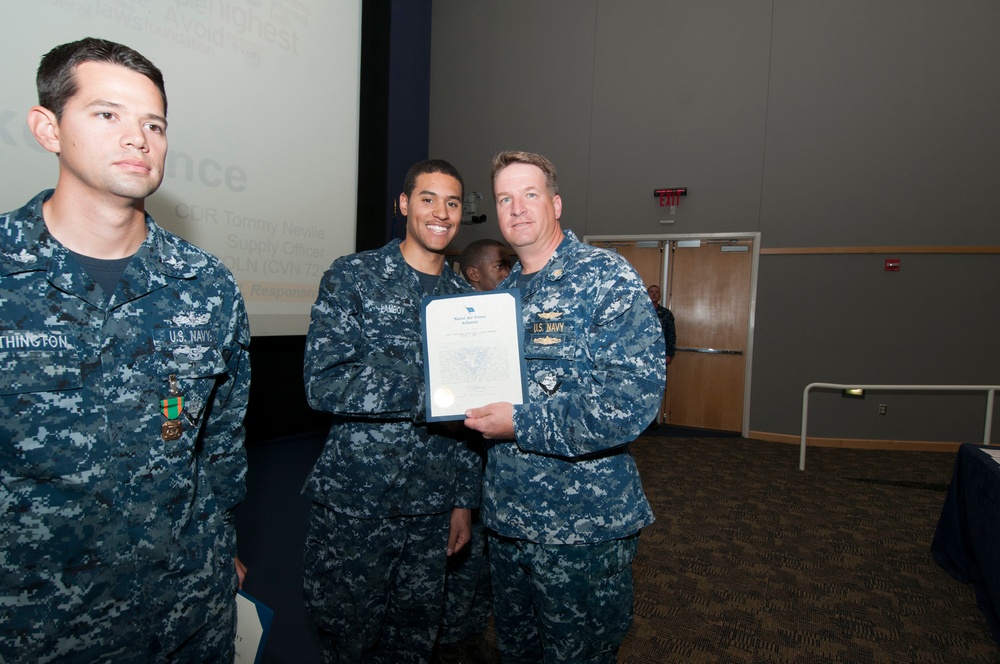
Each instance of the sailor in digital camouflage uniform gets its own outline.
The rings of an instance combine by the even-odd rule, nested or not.
[[[562,208],[554,166],[539,154],[506,151],[494,159],[492,175],[500,229],[520,260],[499,288],[520,287],[529,397],[524,405],[499,403],[469,410],[465,424],[492,439],[484,482],[482,516],[491,533],[489,545],[497,638],[504,662],[612,662],[632,620],[633,596],[631,571],[639,530],[654,520],[628,446],[654,417],[664,386],[664,337],[641,279],[623,258],[579,242],[571,231],[562,232],[559,222]]]
[[[144,211],[144,200],[160,183],[166,149],[165,100],[159,70],[131,49],[95,39],[53,48],[39,67],[39,104],[29,112],[29,125],[41,145],[60,158],[56,190],[44,191],[18,210],[0,215],[0,501],[0,662],[77,662],[232,661],[235,630],[236,548],[232,509],[244,498],[243,420],[249,387],[248,325],[243,303],[232,275],[215,258],[160,228]]]
[[[432,664],[448,664],[466,661],[489,661],[496,649],[484,639],[492,609],[492,595],[487,554],[487,533],[479,513],[475,509],[472,522],[472,539],[462,552],[449,558],[446,578],[444,608]],[[492,291],[510,272],[509,251],[504,244],[494,239],[478,239],[466,245],[459,258],[462,275],[475,291]],[[485,441],[475,432],[467,430],[472,445],[479,450],[485,462]]]
[[[460,226],[463,187],[460,175],[447,161],[431,160],[411,167],[398,203],[407,220],[407,239],[336,260],[323,276],[306,343],[305,380],[309,405],[335,415],[323,452],[306,481],[304,492],[313,502],[305,553],[305,592],[309,608],[320,630],[324,662],[425,662],[429,658],[440,620],[447,553],[459,551],[470,539],[471,510],[479,505],[481,457],[442,425],[430,425],[425,421],[424,373],[419,312],[423,295],[466,292],[471,288],[446,264],[444,251]]]

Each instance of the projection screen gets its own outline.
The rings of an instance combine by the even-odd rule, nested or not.
[[[40,191],[55,186],[58,158],[42,149],[27,130],[26,113],[37,101],[34,80],[40,57],[54,46],[88,36],[106,38],[133,47],[154,62],[164,73],[168,98],[168,152],[165,178],[159,190],[147,201],[147,209],[159,224],[218,256],[235,273],[247,304],[253,335],[304,335],[322,273],[334,258],[354,251],[357,179],[358,109],[360,78],[361,0],[35,0],[24,2],[3,1],[5,36],[1,47],[4,74],[0,77],[0,210],[17,209]]]

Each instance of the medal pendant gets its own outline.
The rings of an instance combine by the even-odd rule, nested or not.
[[[175,419],[163,422],[161,429],[161,438],[166,441],[178,440],[182,434],[182,424],[180,420]]]

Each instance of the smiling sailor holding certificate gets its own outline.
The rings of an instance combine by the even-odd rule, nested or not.
[[[493,159],[492,178],[500,231],[520,260],[499,288],[519,288],[528,392],[524,404],[500,401],[467,410],[466,425],[492,440],[484,480],[482,518],[491,532],[489,545],[496,631],[503,661],[615,662],[617,650],[632,621],[633,598],[631,568],[640,529],[654,520],[628,446],[655,417],[665,383],[665,348],[662,330],[640,277],[622,257],[579,242],[571,231],[562,231],[559,221],[562,210],[555,167],[543,156],[525,152],[505,152]]]
[[[479,503],[481,456],[444,424],[428,423],[425,417],[425,388],[419,315],[422,296],[463,293],[470,288],[446,263],[444,251],[459,229],[464,186],[459,173],[448,161],[430,160],[415,164],[407,174],[398,207],[406,219],[406,240],[393,240],[381,248],[338,258],[323,276],[307,336],[304,365],[307,397],[312,408],[333,413],[333,422],[323,450],[302,491],[313,501],[304,557],[306,604],[319,629],[325,661],[428,661],[441,614],[447,556],[464,548],[471,535],[471,512]]]

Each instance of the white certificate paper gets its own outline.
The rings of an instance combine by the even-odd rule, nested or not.
[[[523,349],[520,294],[517,288],[459,295],[425,297],[422,302],[421,315],[425,364],[426,406],[426,421],[463,419],[466,410],[496,402],[524,403],[526,392],[525,367]]]
[[[236,594],[237,608],[237,627],[234,664],[256,664],[260,661],[264,646],[273,618],[273,611],[269,608],[240,589]]]

